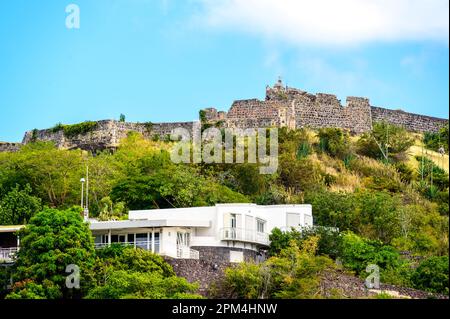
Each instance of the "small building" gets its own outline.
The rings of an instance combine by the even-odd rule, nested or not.
[[[24,227],[23,225],[19,225],[15,226],[0,226],[0,263],[12,263],[14,255],[17,251],[20,243],[17,233],[20,229]]]
[[[311,205],[282,205],[262,206],[254,204],[218,204],[211,207],[202,207],[146,210],[129,212],[129,219],[122,221],[102,221],[90,220],[90,227],[95,238],[95,244],[97,248],[117,243],[142,248],[167,257],[186,259],[216,260],[226,262],[240,262],[246,260],[256,260],[269,245],[269,234],[275,227],[284,230],[293,228],[309,227],[313,225],[312,210]]]

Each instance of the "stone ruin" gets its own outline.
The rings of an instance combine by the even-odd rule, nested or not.
[[[444,119],[420,115],[397,110],[392,110],[370,105],[369,99],[360,97],[347,97],[345,107],[335,95],[322,93],[312,94],[298,89],[284,86],[281,79],[272,87],[266,86],[266,96],[265,100],[252,99],[235,101],[228,112],[220,112],[213,108],[205,109],[206,119],[210,122],[222,122],[227,127],[237,127],[244,128],[273,126],[278,127],[299,128],[308,127],[314,129],[329,127],[341,128],[357,134],[363,133],[371,130],[373,122],[382,121],[405,127],[408,131],[423,132],[436,132],[449,121]]]
[[[203,120],[210,124],[225,128],[241,128],[286,127],[292,129],[308,127],[314,129],[332,127],[345,129],[355,134],[359,134],[370,131],[374,122],[383,121],[405,127],[408,131],[421,132],[435,132],[448,123],[447,119],[432,117],[372,106],[367,98],[357,97],[347,97],[345,107],[335,95],[321,93],[313,94],[283,85],[281,78],[273,87],[267,86],[265,100],[254,99],[238,100],[234,102],[228,112],[219,111],[215,108],[209,108],[203,109]],[[56,131],[51,129],[27,131],[21,143],[0,143],[0,151],[6,152],[17,151],[21,145],[36,141],[53,141],[58,148],[67,149],[82,149],[92,151],[107,149],[115,149],[121,140],[131,131],[139,132],[147,138],[167,139],[173,129],[180,127],[191,130],[194,122],[164,123],[133,123],[110,120],[97,121],[95,128],[86,133],[75,136],[65,137],[63,130]]]

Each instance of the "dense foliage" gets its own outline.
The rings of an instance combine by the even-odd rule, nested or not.
[[[15,283],[12,292],[7,298],[32,298],[36,297],[49,298],[63,298],[79,297],[91,287],[93,274],[92,270],[95,259],[94,245],[88,225],[83,222],[79,209],[75,208],[63,211],[52,209],[46,209],[33,217],[25,228],[20,231],[21,245],[14,268],[13,277]],[[70,265],[76,265],[80,270],[80,290],[69,289],[66,285],[66,268]]]
[[[148,298],[152,299],[169,298],[201,298],[196,293],[198,286],[187,282],[184,278],[177,277],[172,268],[162,257],[142,249],[116,245],[95,252],[92,236],[87,224],[83,222],[79,209],[74,208],[66,211],[61,211],[54,209],[47,209],[35,215],[27,226],[20,233],[22,244],[15,263],[12,269],[3,268],[0,274],[1,292],[5,289],[11,274],[14,284],[11,291],[5,298],[12,299],[48,299],[71,298],[116,299],[127,298]],[[68,287],[67,281],[73,271],[68,271],[68,266],[73,267],[74,264],[79,271],[79,287]]]
[[[299,247],[294,241],[289,242],[288,246],[280,251],[277,255],[260,264],[248,263],[243,263],[235,268],[228,268],[226,271],[223,289],[230,294],[228,297],[255,299],[277,298],[298,299],[316,298],[319,294],[320,275],[326,270],[334,268],[332,260],[327,257],[321,256],[316,256],[317,244],[318,237],[311,237],[301,243],[303,244]]]
[[[27,223],[33,215],[37,212],[41,210],[41,199],[37,197],[31,195],[32,189],[28,183],[21,191],[19,185],[17,185],[8,192],[4,197],[0,199],[0,225],[21,225]]]
[[[70,138],[91,132],[97,128],[98,124],[97,122],[93,121],[86,121],[81,123],[75,124],[67,125],[59,123],[54,126],[51,130],[51,131],[55,133],[60,131],[62,130],[64,134],[65,137]]]
[[[186,279],[175,276],[172,267],[164,261],[162,257],[142,249],[127,248],[118,245],[105,248],[99,251],[98,254],[95,268],[96,282],[96,286],[87,293],[87,299],[182,299],[201,298],[195,293],[198,288],[197,284],[189,284]]]
[[[43,207],[50,207],[71,215],[69,208],[80,202],[80,180],[89,165],[89,206],[91,216],[106,220],[117,220],[125,218],[129,209],[138,209],[203,206],[219,203],[238,203],[253,202],[266,205],[308,203],[312,205],[315,225],[324,226],[301,232],[287,232],[275,231],[271,236],[271,263],[260,265],[244,265],[239,268],[246,276],[231,272],[237,285],[241,277],[249,283],[256,279],[256,289],[231,287],[238,296],[262,297],[259,274],[275,276],[267,269],[275,269],[274,262],[288,249],[295,250],[290,244],[300,247],[311,238],[317,238],[316,255],[339,261],[347,269],[363,275],[367,263],[374,262],[383,266],[382,277],[384,281],[435,291],[445,292],[442,262],[448,254],[448,215],[449,177],[444,165],[431,156],[422,157],[410,148],[418,137],[401,128],[385,123],[376,123],[371,132],[356,137],[341,129],[327,128],[316,131],[307,129],[291,130],[284,128],[279,129],[279,144],[278,171],[272,175],[260,175],[259,164],[174,164],[170,158],[171,142],[145,139],[139,134],[131,132],[114,152],[106,151],[93,154],[78,150],[59,150],[51,143],[40,142],[30,143],[14,153],[0,153],[0,224],[14,224],[29,223]],[[173,274],[156,272],[140,277],[136,273],[146,273],[141,269],[131,270],[132,259],[123,260],[129,253],[121,252],[122,256],[106,257],[99,253],[94,266],[93,288],[83,292],[91,296],[124,297],[173,296],[178,293],[189,295],[195,290],[174,278]],[[15,294],[55,297],[66,293],[60,287],[60,280],[43,281],[42,276],[25,274],[16,279]],[[426,134],[423,138],[426,146],[436,151],[436,142],[448,145],[448,127],[438,135]],[[65,130],[65,134],[83,134],[95,128],[88,122],[73,126],[58,125],[54,130]],[[264,290],[264,297],[297,296],[303,295],[294,288],[283,296],[275,282],[272,288]],[[44,255],[42,260],[26,257],[27,263],[54,261],[50,255]],[[149,281],[155,282],[155,291],[143,291],[139,287]],[[169,282],[181,288],[172,293],[165,290],[164,285]],[[416,261],[405,260],[404,255],[412,256],[412,260],[432,260],[420,267]],[[102,282],[98,276],[106,276],[115,279],[110,283]],[[111,266],[111,273],[100,267],[98,263]],[[126,279],[134,283],[132,287],[122,285]],[[305,297],[314,289],[305,288]],[[306,283],[297,282],[298,287],[305,287]],[[44,209],[47,215],[55,211]],[[44,272],[51,271],[42,264]],[[206,122],[206,113],[201,118]],[[145,260],[156,260],[147,256]]]
[[[447,154],[449,150],[449,126],[447,123],[447,125],[440,129],[439,132],[434,133],[430,132],[426,132],[424,135],[423,140],[424,144],[427,148],[435,151],[439,151],[441,147]]]

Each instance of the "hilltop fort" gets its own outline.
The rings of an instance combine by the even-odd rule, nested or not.
[[[358,134],[370,131],[374,122],[385,121],[389,123],[405,127],[408,131],[419,132],[435,132],[448,123],[448,119],[439,118],[410,113],[400,110],[394,110],[370,105],[369,99],[360,97],[347,97],[345,106],[335,95],[321,93],[313,94],[283,85],[281,78],[273,87],[267,86],[265,100],[251,99],[235,101],[228,112],[219,111],[215,108],[206,108],[200,112],[201,120],[208,123],[214,123],[223,127],[236,128],[285,127],[293,129],[307,127],[314,129],[328,127],[334,127],[348,130],[353,133]],[[0,143],[0,151],[14,151],[19,149],[21,145],[36,141],[53,141],[57,147],[67,149],[82,149],[94,151],[101,149],[113,149],[117,147],[121,139],[125,137],[129,131],[136,131],[148,138],[165,138],[176,128],[181,127],[191,130],[193,122],[151,123],[133,123],[111,120],[95,121],[68,126],[60,125],[50,129],[29,131],[25,133],[22,143]]]

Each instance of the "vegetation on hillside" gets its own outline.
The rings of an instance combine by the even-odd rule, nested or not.
[[[12,276],[13,282],[12,291],[6,295],[6,299],[47,299],[72,298],[105,299],[147,299],[162,299],[201,298],[196,293],[197,285],[188,283],[186,279],[175,276],[172,267],[164,261],[162,257],[141,249],[136,249],[115,245],[95,251],[92,237],[87,223],[83,222],[79,207],[66,210],[46,209],[33,217],[28,225],[20,231],[21,247],[12,270]],[[4,273],[0,278],[4,288],[7,277]]]
[[[39,220],[43,215],[36,215],[45,206],[69,215],[71,206],[78,204],[80,195],[80,179],[89,165],[90,215],[105,220],[126,218],[127,210],[134,209],[204,206],[222,203],[254,202],[260,204],[285,204],[310,203],[313,207],[314,223],[326,228],[300,234],[277,232],[272,233],[271,259],[260,265],[243,265],[227,272],[229,292],[238,297],[284,297],[295,298],[316,296],[317,280],[323,271],[336,262],[357,275],[363,275],[368,262],[379,264],[383,281],[438,292],[448,293],[448,266],[446,278],[444,263],[448,255],[448,215],[449,181],[448,172],[427,156],[412,156],[409,151],[415,140],[414,135],[401,128],[379,122],[370,133],[355,137],[340,129],[326,128],[316,131],[306,129],[292,130],[285,128],[279,129],[279,167],[274,175],[260,175],[258,164],[174,164],[170,159],[171,142],[147,140],[137,133],[130,133],[115,152],[101,152],[94,155],[78,150],[58,150],[51,143],[37,142],[26,145],[15,153],[0,153],[0,224],[30,223],[34,216]],[[171,277],[139,276],[140,269],[123,272],[126,268],[117,267],[112,274],[111,284],[99,285],[99,279],[93,279],[95,288],[89,289],[85,296],[96,297],[134,297],[169,296],[163,291],[167,283],[180,287],[177,297],[194,292],[194,288]],[[38,296],[48,289],[59,285],[57,277],[52,284],[38,278],[22,275],[17,281],[14,292],[21,295],[21,285]],[[427,134],[422,138],[426,147],[436,149],[436,139],[448,149],[448,127],[436,135]],[[140,291],[139,287],[146,286],[148,282],[155,282],[155,291]],[[271,276],[270,286],[263,286],[260,276]],[[133,282],[134,288],[121,286],[125,280]],[[309,250],[303,247],[307,242],[316,247]],[[56,296],[64,295],[65,291],[53,290]],[[308,264],[311,270],[306,271],[303,266]],[[52,219],[59,215],[54,211]],[[45,214],[52,210],[43,209]],[[40,261],[29,258],[30,262]]]

